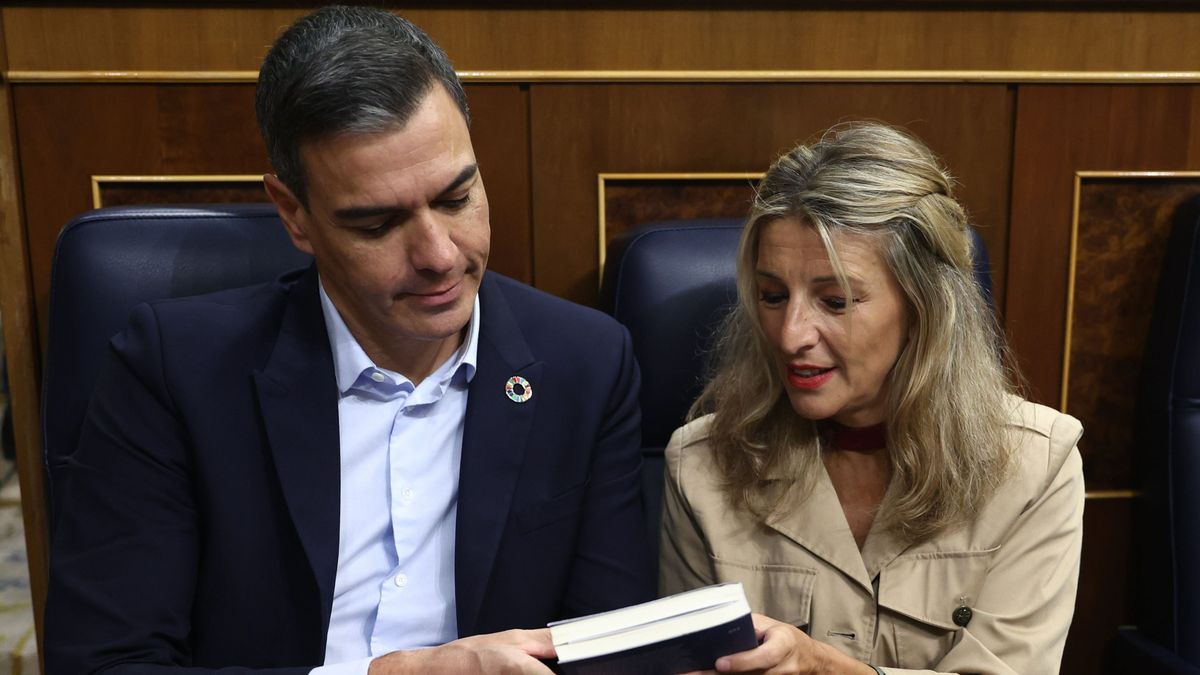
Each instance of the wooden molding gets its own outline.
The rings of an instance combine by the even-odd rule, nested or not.
[[[98,209],[104,206],[102,198],[102,189],[105,184],[147,184],[192,183],[261,183],[263,179],[262,175],[250,174],[251,175],[196,174],[192,175],[91,175],[91,181],[92,207]]]
[[[868,82],[931,83],[1020,83],[1187,84],[1200,83],[1200,71],[1017,71],[995,70],[957,71],[943,70],[611,70],[515,70],[511,71],[461,71],[458,76],[467,83],[712,83],[733,82],[743,83]],[[11,83],[173,83],[253,83],[259,74],[254,70],[218,71],[102,71],[10,70],[3,75]]]

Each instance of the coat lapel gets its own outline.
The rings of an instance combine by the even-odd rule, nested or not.
[[[777,511],[766,519],[765,524],[808,550],[814,555],[822,559],[862,586],[869,593],[873,593],[871,580],[827,471],[821,466],[810,495],[796,508],[785,508]]]
[[[331,354],[319,301],[316,268],[311,266],[290,291],[275,346],[265,368],[254,375],[265,428],[285,502],[318,584],[322,614],[322,636],[327,633],[338,560],[340,503],[340,446],[338,425],[337,390]]]
[[[539,399],[537,395],[522,403],[509,400],[504,386],[511,376],[524,377],[537,390],[545,364],[535,362],[519,326],[491,273],[484,278],[480,291],[481,323],[476,373],[470,384],[461,458],[458,499],[455,565],[457,616],[460,636],[473,634],[517,485],[526,445]]]

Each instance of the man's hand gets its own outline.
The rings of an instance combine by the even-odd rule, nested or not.
[[[459,639],[437,647],[404,652],[394,652],[371,662],[367,675],[406,675],[412,673],[447,673],[482,674],[493,673],[508,674],[551,675],[552,671],[537,660],[556,657],[549,629],[514,630]]]

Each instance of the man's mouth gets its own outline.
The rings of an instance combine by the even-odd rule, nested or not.
[[[434,307],[451,303],[457,300],[461,294],[463,288],[462,279],[454,283],[426,290],[405,292],[405,295],[412,299],[418,304],[425,306]]]

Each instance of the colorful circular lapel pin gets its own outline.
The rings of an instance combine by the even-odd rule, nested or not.
[[[513,376],[508,379],[505,386],[505,392],[509,399],[517,403],[523,403],[529,400],[532,396],[533,392],[532,385],[526,380],[519,376]]]

